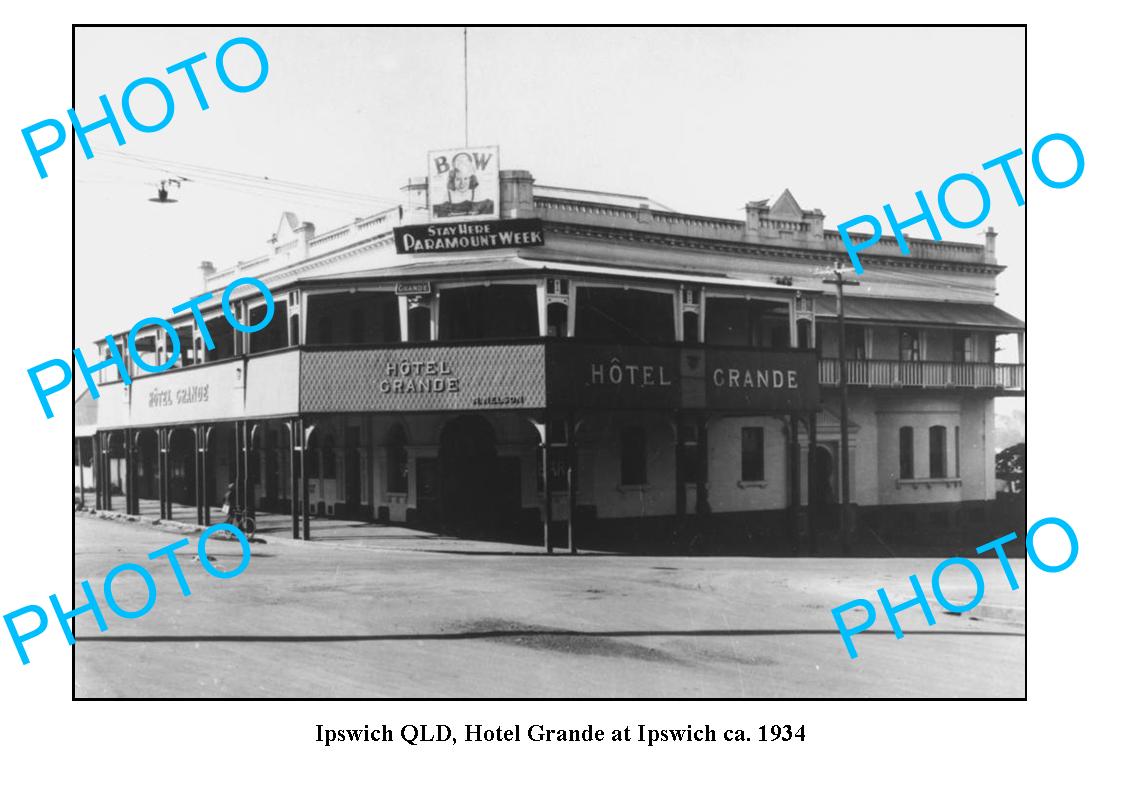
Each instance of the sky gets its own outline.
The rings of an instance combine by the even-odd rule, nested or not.
[[[917,213],[914,191],[923,190],[934,210],[939,185],[954,172],[974,172],[991,188],[992,206],[985,223],[967,231],[940,224],[945,239],[981,244],[988,224],[998,230],[998,259],[1008,270],[998,279],[998,305],[1024,319],[1025,215],[994,171],[983,173],[981,163],[1019,147],[1025,149],[1025,41],[1022,29],[894,28],[470,28],[468,34],[468,140],[472,145],[499,145],[502,169],[528,169],[541,184],[646,195],[681,212],[743,219],[745,202],[775,197],[788,187],[804,209],[821,208],[828,228],[891,203],[901,219]],[[97,96],[104,93],[118,109],[123,88],[139,76],[161,76],[174,93],[175,113],[163,131],[142,134],[125,125],[123,147],[106,127],[89,133],[96,156],[76,163],[76,340],[83,345],[150,315],[162,315],[201,290],[200,261],[212,260],[219,269],[263,254],[284,210],[324,231],[401,201],[400,186],[424,173],[426,151],[465,143],[463,28],[78,28],[76,35],[75,111],[83,122],[101,117]],[[213,67],[219,46],[238,35],[260,42],[270,63],[263,86],[249,93],[234,93],[222,86]],[[186,167],[137,161],[140,157],[299,183],[325,190],[284,196],[262,187],[236,188],[216,175],[172,187],[175,205],[148,202],[160,180],[181,176]],[[165,68],[201,51],[209,57],[195,67],[210,108],[202,111],[183,74],[168,76]],[[257,62],[248,48],[235,47],[226,62],[232,80],[247,84],[257,75]],[[137,117],[150,123],[164,114],[156,90],[146,86],[132,96]],[[950,194],[961,217],[974,216],[979,200]],[[1036,185],[1026,185],[1026,158],[1019,158],[1014,171],[1029,200]],[[909,234],[930,237],[923,224]]]

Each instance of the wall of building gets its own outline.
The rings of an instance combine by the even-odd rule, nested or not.
[[[709,502],[713,512],[737,512],[782,509],[789,505],[789,477],[786,423],[775,417],[729,417],[715,419],[709,426]],[[741,482],[741,428],[757,426],[764,428],[764,480],[757,482]]]
[[[878,429],[877,466],[879,489],[877,502],[883,505],[954,502],[963,499],[964,465],[968,459],[982,457],[980,452],[969,452],[963,442],[970,437],[962,415],[962,399],[958,396],[941,397],[922,395],[885,396],[880,399],[876,415]],[[929,471],[929,428],[938,425],[946,427],[946,450],[947,476],[933,479]],[[913,479],[902,479],[900,471],[900,429],[905,426],[913,427]],[[960,428],[960,476],[955,474],[955,430]]]

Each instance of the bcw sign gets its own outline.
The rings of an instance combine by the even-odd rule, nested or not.
[[[499,214],[499,152],[496,146],[430,151],[428,158],[428,185],[431,219],[452,219],[462,217],[470,217],[476,219],[497,218]]]

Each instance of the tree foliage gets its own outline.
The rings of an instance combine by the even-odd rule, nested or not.
[[[1026,470],[1026,443],[1021,442],[1004,449],[996,455],[996,477],[1012,484],[1013,492],[1023,492],[1025,488]]]

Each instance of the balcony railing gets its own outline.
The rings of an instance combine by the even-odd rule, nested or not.
[[[973,388],[992,389],[1019,392],[1025,392],[1025,364],[952,362],[880,360],[847,360],[847,378],[850,385],[872,387]],[[839,359],[821,359],[819,363],[819,378],[821,386],[838,386],[839,376]]]

